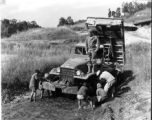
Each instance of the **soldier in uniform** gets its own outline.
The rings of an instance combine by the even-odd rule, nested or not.
[[[88,69],[88,73],[90,73],[91,71],[91,65],[92,67],[92,73],[93,71],[94,73],[94,69],[96,60],[95,60],[97,56],[97,54],[96,54],[100,47],[100,42],[98,38],[94,33],[96,32],[90,29],[89,31],[89,35],[86,39],[86,54],[88,54],[89,58]]]

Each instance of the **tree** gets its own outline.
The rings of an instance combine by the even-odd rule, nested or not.
[[[122,12],[124,13],[128,13],[132,15],[133,14],[139,11],[144,10],[147,6],[151,6],[151,4],[150,3],[144,4],[146,3],[139,3],[135,1],[133,2],[131,2],[127,3],[127,2],[122,4]]]
[[[62,16],[59,20],[58,28],[60,26],[68,25],[68,21],[64,18]]]
[[[125,13],[129,13],[129,9],[128,8],[129,4],[126,2],[127,3],[123,2],[122,7],[122,12]]]
[[[116,14],[115,10],[114,12],[113,10],[112,13],[113,18],[115,18]]]
[[[16,31],[24,31],[29,29],[30,28],[36,28],[41,27],[34,21],[30,22],[22,21],[18,21],[15,19],[10,20],[6,19],[2,19],[4,20],[1,20],[1,36],[4,37],[9,37],[13,34],[18,32]]]
[[[116,17],[120,18],[121,16],[121,10],[119,6],[116,10]]]
[[[151,1],[149,1],[146,6],[148,7],[146,8],[151,8],[152,6],[151,5]]]
[[[15,24],[13,25],[17,24],[17,20],[16,19],[12,19],[11,22],[11,24]]]
[[[110,8],[109,7],[108,17],[110,18],[112,13],[111,12]]]
[[[73,25],[74,23],[73,19],[72,19],[70,15],[67,19],[67,21],[69,25]]]
[[[134,6],[132,2],[130,2],[128,6],[129,13],[132,14],[134,13]]]

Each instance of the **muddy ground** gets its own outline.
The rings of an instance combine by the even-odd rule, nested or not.
[[[40,97],[39,93],[37,96],[37,101],[35,102],[29,102],[29,97],[30,93],[29,92],[22,96],[17,96],[15,100],[10,103],[4,104],[2,104],[2,119],[5,120],[36,120],[150,120],[151,106],[151,104],[150,91],[146,91],[148,92],[143,94],[137,93],[133,93],[127,85],[123,85],[117,89],[115,98],[109,98],[105,103],[93,110],[91,110],[90,106],[86,103],[82,104],[85,106],[84,109],[78,110],[77,100],[68,96],[65,96],[53,98],[54,97],[48,98],[48,97],[46,93],[43,99],[38,98]],[[125,82],[129,82],[131,79],[130,80]]]
[[[29,97],[24,98],[22,97],[18,98],[18,100],[14,100],[12,103],[4,104],[2,106],[2,118],[4,119],[8,119],[31,120],[43,119],[48,120],[46,119],[53,120],[96,120],[102,118],[110,120],[115,120],[115,117],[118,117],[114,111],[115,111],[112,105],[112,101],[114,100],[118,107],[122,103],[120,102],[121,98],[115,98],[110,98],[109,101],[98,107],[94,110],[91,110],[89,105],[85,103],[84,102],[85,107],[84,109],[78,110],[77,101],[76,99],[71,98],[68,96],[53,98],[47,98],[47,94],[44,99],[40,99],[38,95],[37,98],[37,102],[29,102]],[[121,119],[121,115],[119,113],[119,119]]]

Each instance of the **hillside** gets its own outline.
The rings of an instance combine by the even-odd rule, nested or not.
[[[140,20],[147,19],[151,19],[151,8],[147,8],[147,9],[137,12],[133,15],[129,17],[124,19],[125,22],[136,22]]]

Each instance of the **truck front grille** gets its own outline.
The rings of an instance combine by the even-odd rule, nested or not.
[[[73,83],[73,79],[75,74],[75,70],[73,69],[65,68],[61,68],[60,71],[60,80],[66,83],[67,81],[71,83]]]

